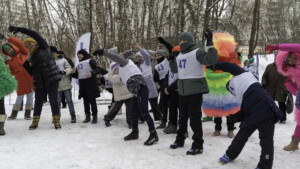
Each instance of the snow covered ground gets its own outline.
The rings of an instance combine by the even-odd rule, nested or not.
[[[92,169],[139,169],[143,168],[148,169],[191,169],[195,168],[202,169],[212,169],[216,168],[227,169],[254,169],[259,161],[260,151],[258,132],[255,132],[249,140],[241,154],[235,161],[224,166],[218,163],[218,158],[223,155],[232,140],[226,136],[227,133],[225,119],[223,118],[223,126],[222,135],[217,137],[212,136],[214,129],[214,122],[209,122],[203,123],[204,141],[204,151],[202,155],[190,156],[185,155],[186,151],[190,148],[192,141],[192,130],[189,128],[189,136],[184,147],[174,150],[168,147],[175,139],[175,135],[165,135],[162,130],[158,130],[159,138],[159,142],[152,146],[144,146],[143,143],[148,137],[147,124],[139,124],[140,132],[140,136],[138,140],[126,142],[122,139],[131,131],[126,127],[125,114],[119,115],[112,122],[112,126],[108,128],[104,126],[103,116],[107,111],[107,105],[98,105],[99,116],[97,124],[83,124],[84,112],[82,100],[75,100],[75,105],[77,116],[77,123],[71,125],[68,109],[62,109],[61,130],[55,130],[51,119],[51,111],[48,103],[43,108],[41,119],[38,128],[34,131],[27,129],[32,121],[23,119],[24,112],[19,112],[18,119],[13,121],[6,121],[5,127],[6,135],[0,138],[0,169]],[[289,143],[295,127],[293,119],[293,114],[290,114],[286,124],[276,124],[274,140],[275,150],[273,169],[295,169],[299,168],[300,151],[290,152],[283,151],[282,148]],[[267,59],[261,57],[260,62],[260,77],[268,63],[273,62],[273,56],[268,56]],[[6,112],[9,116],[13,106],[9,104],[9,97],[6,97]],[[101,99],[106,99],[110,97],[108,93],[104,93]],[[14,93],[11,98],[16,98]],[[125,112],[124,106],[122,111]]]

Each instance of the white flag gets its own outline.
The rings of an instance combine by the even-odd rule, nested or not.
[[[90,40],[91,34],[92,33],[88,32],[86,33],[81,36],[80,37],[78,41],[77,41],[75,53],[75,67],[76,67],[79,61],[78,62],[77,52],[82,49],[85,49],[89,54]]]

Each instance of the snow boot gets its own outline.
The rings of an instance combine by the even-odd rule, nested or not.
[[[204,117],[203,119],[202,117],[202,122],[206,122],[213,121],[213,118],[211,117]]]
[[[164,133],[169,134],[177,133],[177,126],[172,124],[173,123],[169,123],[167,127],[163,130]]]
[[[31,120],[32,119],[31,116],[32,105],[30,105],[26,104],[25,106],[25,110],[24,119],[27,120]]]
[[[60,115],[55,115],[51,116],[53,117],[53,123],[55,127],[55,129],[61,129],[60,120]]]
[[[91,119],[90,115],[87,115],[86,113],[86,117],[84,121],[83,122],[83,123],[87,123],[91,121]]]
[[[172,144],[170,146],[171,149],[176,149],[180,147],[183,147],[184,145],[184,141],[181,141],[177,140]]]
[[[219,163],[223,165],[229,163],[227,162],[233,161],[225,154],[219,159]]]
[[[111,125],[110,121],[109,120],[105,120],[104,118],[105,124],[106,127],[110,127]]]
[[[75,113],[71,113],[71,123],[76,123],[76,114]]]
[[[93,118],[91,123],[94,124],[98,123],[97,122],[97,115],[93,115]]]
[[[38,127],[39,119],[40,121],[40,116],[33,116],[32,124],[30,125],[29,129],[32,130],[36,129]]]
[[[221,131],[219,130],[215,130],[213,134],[215,136],[219,136]]]
[[[156,130],[151,130],[150,132],[150,136],[149,137],[144,143],[144,145],[153,145],[154,143],[159,141],[159,140]]]
[[[199,148],[194,149],[196,148],[192,148],[186,152],[186,155],[195,155],[203,153],[203,149],[197,149]]]
[[[5,135],[6,133],[4,129],[4,126],[7,115],[3,114],[4,115],[0,115],[0,135]]]
[[[298,145],[300,141],[300,138],[295,138],[293,135],[292,138],[291,143],[283,148],[285,151],[292,151],[299,150],[299,146]]]
[[[166,128],[166,124],[167,123],[163,122],[158,126],[157,125],[156,129],[162,129]]]
[[[8,117],[8,120],[15,120],[20,109],[20,106],[15,104],[14,103],[11,115]]]
[[[139,138],[139,132],[137,127],[135,127],[133,128],[131,133],[125,137],[124,138],[125,141],[134,140]]]
[[[228,131],[228,134],[227,135],[229,138],[233,138],[234,136],[234,135],[233,131]]]

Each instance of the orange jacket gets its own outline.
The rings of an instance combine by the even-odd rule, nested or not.
[[[15,56],[12,56],[8,54],[2,49],[2,52],[6,55],[12,58],[11,59],[9,62],[8,61],[10,71],[13,76],[14,76],[18,83],[17,94],[19,96],[27,94],[32,92],[33,88],[33,81],[32,77],[28,74],[26,70],[24,69],[23,64],[26,60],[28,56],[29,52],[25,46],[24,46],[22,41],[14,37],[9,37],[8,42],[6,44],[11,46],[15,52]]]

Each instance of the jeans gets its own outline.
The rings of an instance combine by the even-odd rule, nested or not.
[[[33,103],[33,96],[34,92],[30,92],[32,93],[26,94],[26,99],[27,97],[26,101],[26,105],[32,105]],[[15,104],[21,106],[23,99],[25,95],[20,95],[22,96],[17,96]]]
[[[67,89],[69,90],[59,91],[58,94],[58,101],[59,109],[59,113],[60,115],[60,110],[62,98],[62,94],[64,94],[65,97],[67,102],[70,114],[75,114],[74,104],[73,103],[71,89]]]
[[[222,122],[222,117],[215,117],[214,120],[215,126],[215,130],[221,131],[222,129],[222,124],[221,126]],[[227,130],[229,131],[233,131],[234,129],[234,123],[233,123],[228,119],[228,115],[226,118],[227,120],[227,124],[226,122],[227,126]]]
[[[129,99],[118,101],[116,101],[114,102],[109,110],[105,116],[104,114],[104,119],[110,121],[112,121],[116,116],[124,103],[125,103],[126,109],[126,120],[128,125],[132,125],[131,118],[131,114],[130,109],[131,111],[131,104],[130,106],[132,98],[129,98]]]

